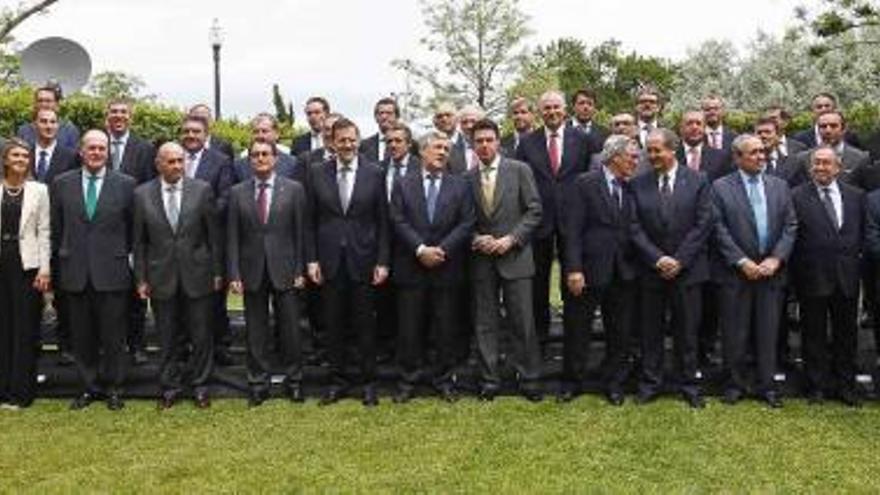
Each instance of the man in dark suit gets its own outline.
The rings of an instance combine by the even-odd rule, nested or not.
[[[714,95],[709,95],[702,100],[701,107],[705,120],[705,143],[711,148],[722,152],[725,157],[729,159],[730,155],[731,144],[736,135],[724,126],[724,119],[725,109],[724,102],[720,96]]]
[[[533,130],[535,118],[534,110],[532,104],[527,98],[521,97],[517,97],[510,103],[510,117],[515,131],[509,135],[502,138],[501,144],[504,155],[508,157],[515,157],[520,144],[524,137]]]
[[[569,202],[571,213],[568,217],[565,239],[566,243],[564,268],[566,288],[570,294],[570,311],[574,311],[571,327],[565,329],[563,373],[567,382],[560,391],[559,400],[568,402],[579,393],[585,370],[591,325],[596,308],[601,306],[606,343],[605,376],[603,382],[607,399],[613,405],[620,405],[624,402],[623,385],[630,372],[628,345],[633,334],[634,312],[630,305],[636,301],[636,267],[629,233],[634,214],[633,203],[627,183],[634,173],[639,153],[637,141],[629,136],[612,135],[607,139],[600,155],[603,167],[580,176],[570,191]]]
[[[56,84],[47,84],[36,89],[34,93],[34,103],[33,110],[35,113],[41,110],[50,110],[54,112],[58,115],[60,102],[62,98],[61,88]],[[66,120],[59,120],[59,126],[57,134],[57,140],[60,146],[74,151],[78,150],[80,133],[78,128],[73,124]],[[34,122],[29,122],[20,126],[15,134],[33,146],[36,141],[38,132]]]
[[[812,152],[810,173],[812,181],[802,185],[792,192],[792,200],[798,220],[797,235],[791,262],[793,281],[800,301],[803,320],[803,345],[804,369],[808,383],[808,399],[815,403],[822,402],[824,394],[828,393],[850,406],[857,407],[862,403],[855,387],[860,270],[864,225],[863,219],[864,194],[860,189],[836,180],[841,170],[841,161],[832,147],[822,146]],[[832,322],[829,336],[828,319]]]
[[[500,136],[497,124],[487,118],[474,123],[473,132],[475,150],[480,161],[479,167],[467,172],[477,207],[475,231],[471,247],[470,274],[474,296],[475,329],[481,364],[481,386],[479,395],[482,400],[492,400],[500,388],[499,349],[500,320],[499,295],[503,301],[509,329],[520,346],[514,363],[519,374],[523,394],[530,402],[543,400],[539,382],[541,371],[540,345],[535,331],[531,289],[535,271],[531,240],[541,222],[541,201],[530,167],[524,163],[503,157],[499,154]],[[561,127],[561,117],[556,128]]]
[[[201,118],[206,124],[206,137],[204,141],[204,147],[207,149],[212,149],[227,157],[232,161],[235,159],[235,153],[231,144],[217,135],[210,133],[214,122],[212,112],[208,105],[201,103],[193,106],[187,111],[187,116],[193,116]]]
[[[788,125],[791,120],[791,115],[781,105],[771,105],[765,108],[761,118],[768,118],[776,124],[778,139],[778,143],[777,147],[780,158],[796,155],[798,153],[807,149],[807,145],[800,141],[788,137],[786,133]]]
[[[80,154],[83,166],[80,170],[71,170],[57,177],[51,186],[52,253],[59,276],[57,285],[66,295],[73,348],[84,391],[71,404],[71,409],[81,409],[106,396],[108,409],[117,410],[124,406],[120,393],[124,380],[124,360],[128,318],[126,318],[132,285],[129,257],[131,250],[133,179],[127,175],[110,170],[107,166],[109,139],[101,130],[91,130],[84,134]]]
[[[836,98],[833,94],[826,92],[820,92],[812,98],[810,107],[813,117],[814,126],[810,128],[802,131],[792,136],[792,139],[799,141],[806,145],[808,149],[814,148],[821,144],[832,144],[825,141],[818,123],[819,117],[828,112],[839,112]],[[858,149],[862,149],[862,145],[856,135],[844,129],[842,138],[846,143]]]
[[[636,96],[635,113],[637,120],[637,133],[638,139],[642,148],[646,149],[646,142],[648,134],[655,129],[659,128],[660,124],[658,120],[663,107],[663,104],[659,90],[652,86],[648,85],[643,85],[638,88]],[[638,171],[636,175],[640,175]]]
[[[278,151],[272,143],[253,141],[248,149],[253,169],[253,178],[234,186],[229,193],[227,236],[228,275],[230,290],[235,294],[244,294],[248,357],[249,406],[258,406],[267,398],[271,372],[269,311],[270,297],[275,311],[288,396],[294,403],[305,400],[302,389],[303,369],[301,334],[299,327],[299,304],[297,291],[305,286],[305,235],[306,194],[301,184],[275,174],[274,168]]]
[[[764,173],[764,146],[760,138],[745,134],[736,138],[732,144],[733,156],[739,170],[713,183],[715,234],[718,253],[713,269],[713,277],[720,284],[720,323],[726,381],[723,401],[732,405],[742,398],[747,388],[748,354],[754,356],[756,363],[757,394],[772,408],[783,406],[773,380],[777,365],[777,340],[786,276],[786,264],[794,244],[798,226],[788,187],[784,180]],[[749,354],[750,341],[754,346]]]
[[[755,135],[761,139],[765,157],[765,173],[783,179],[792,189],[807,180],[805,169],[799,167],[793,156],[784,154],[781,148],[779,137],[779,128],[776,120],[769,117],[762,117],[755,124],[753,128]],[[798,141],[790,140],[786,149],[803,149],[804,145]],[[795,142],[798,145],[792,146]]]
[[[387,157],[387,152],[384,139],[385,133],[390,126],[398,121],[400,117],[400,110],[396,100],[390,97],[384,97],[377,101],[374,107],[374,118],[379,129],[377,133],[362,141],[359,146],[358,153],[362,155],[374,165]]]
[[[180,145],[170,142],[160,146],[157,155],[157,166],[160,177],[138,187],[134,193],[133,265],[138,296],[144,300],[150,299],[161,341],[162,352],[159,376],[161,391],[158,405],[161,410],[172,407],[185,387],[192,389],[196,406],[203,409],[210,406],[207,387],[212,368],[213,342],[211,327],[211,294],[223,288],[222,243],[211,188],[206,182],[184,177],[184,150]],[[181,347],[187,340],[192,346],[188,363],[180,362],[180,356],[186,354]]]
[[[539,105],[545,125],[529,134],[522,142],[517,153],[517,160],[527,163],[531,168],[542,202],[541,223],[533,235],[532,246],[536,271],[533,289],[533,309],[537,334],[542,341],[547,339],[550,321],[550,307],[549,302],[551,271],[554,259],[564,259],[564,240],[563,236],[564,216],[566,211],[565,200],[578,175],[588,170],[589,158],[593,153],[592,144],[581,131],[564,126],[566,112],[564,96],[558,91],[550,91],[542,95]],[[567,303],[567,292],[563,290],[563,304]],[[567,319],[569,313],[563,308],[563,318]]]
[[[707,241],[713,227],[709,185],[705,176],[676,161],[675,151],[678,147],[678,138],[672,131],[663,128],[649,132],[647,140],[647,154],[653,166],[653,171],[638,176],[631,181],[636,213],[632,236],[639,259],[640,279],[640,311],[642,342],[642,373],[637,400],[642,404],[652,401],[663,391],[664,330],[667,311],[671,312],[672,334],[679,367],[677,371],[678,387],[685,401],[693,408],[704,408],[704,402],[695,377],[697,369],[697,338],[701,315],[701,290],[709,275]]]
[[[332,127],[335,122],[344,116],[337,113],[330,113],[324,120],[322,126],[322,147],[303,154],[299,162],[303,164],[306,170],[311,163],[322,163],[333,158],[334,156],[332,137]]]
[[[873,178],[873,170],[871,166],[869,154],[846,142],[845,137],[847,126],[843,114],[835,110],[831,110],[820,115],[816,121],[816,126],[820,135],[822,144],[833,147],[840,159],[842,166],[840,180],[865,189]],[[803,179],[799,182],[808,181],[811,155],[809,151],[804,151],[794,157],[792,166]]]
[[[598,107],[598,103],[597,94],[591,88],[581,88],[574,93],[571,99],[573,114],[572,118],[568,121],[567,126],[572,127],[582,132],[592,143],[592,148],[596,154],[601,150],[605,140],[609,135],[609,130],[594,121],[594,117]]]
[[[305,167],[300,165],[298,159],[292,154],[285,153],[277,147],[279,135],[278,123],[276,118],[268,113],[258,113],[251,121],[251,140],[270,144],[278,149],[277,158],[274,169],[275,173],[282,176],[302,183],[305,176]],[[235,161],[233,167],[234,182],[236,183],[248,180],[254,175],[250,157],[246,154]]]
[[[345,327],[349,323],[359,337],[364,406],[374,406],[379,403],[375,385],[376,373],[376,330],[375,307],[376,287],[386,283],[389,273],[390,251],[390,233],[385,176],[378,165],[357,153],[359,137],[357,126],[349,119],[341,118],[334,123],[332,135],[336,159],[310,165],[308,172],[310,231],[314,241],[307,244],[308,275],[312,282],[320,287],[323,307],[323,322],[326,327],[332,381],[321,400],[322,405],[337,402],[349,381],[344,375]]]
[[[330,112],[330,106],[328,102],[325,98],[318,96],[312,96],[306,102],[304,110],[309,128],[309,132],[301,134],[292,141],[291,148],[291,155],[298,158],[309,152],[323,147],[324,143],[322,137],[322,125],[325,119]]]
[[[393,278],[397,294],[399,325],[399,344],[398,359],[401,370],[395,402],[403,403],[412,399],[414,387],[424,378],[429,378],[445,400],[452,402],[457,398],[454,379],[456,327],[458,323],[460,291],[465,281],[464,268],[469,251],[474,221],[474,207],[470,184],[463,176],[448,173],[446,169],[450,141],[445,133],[435,131],[424,137],[420,149],[423,160],[419,169],[395,181],[390,212],[396,240],[393,255]],[[436,365],[430,374],[426,368],[425,359],[428,336],[432,328],[436,344]]]

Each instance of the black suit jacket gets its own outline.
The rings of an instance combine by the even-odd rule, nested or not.
[[[466,155],[469,151],[464,140],[464,136],[459,133],[457,140],[451,142],[451,146],[448,161],[448,169],[451,173],[462,174],[466,172],[468,167],[468,164]]]
[[[267,224],[261,223],[257,209],[255,178],[250,179],[231,187],[229,195],[227,230],[228,279],[242,281],[245,291],[256,291],[262,285],[264,274],[268,274],[270,285],[277,290],[288,290],[294,287],[295,278],[305,275],[306,211],[306,194],[302,184],[276,174],[272,191]]]
[[[838,181],[843,208],[843,224],[838,231],[825,209],[815,184],[809,181],[792,191],[792,200],[799,223],[791,264],[793,284],[799,294],[808,297],[829,297],[839,288],[847,297],[854,298],[859,295],[860,269],[864,227],[863,215],[864,209],[864,194],[860,189]]]
[[[588,171],[590,160],[590,144],[583,133],[570,127],[563,127],[563,147],[560,167],[555,177],[551,169],[545,129],[542,127],[524,137],[520,144],[517,154],[517,160],[527,163],[532,170],[542,203],[542,212],[541,223],[534,235],[536,239],[546,238],[554,232],[559,232],[564,226],[565,201],[578,175]]]
[[[235,181],[235,174],[230,160],[223,154],[211,148],[203,150],[196,171],[194,178],[207,183],[211,186],[218,211],[225,212],[228,190]]]
[[[129,176],[107,169],[103,180],[94,217],[91,221],[87,220],[81,168],[63,173],[52,182],[50,190],[53,258],[59,273],[58,288],[70,292],[83,292],[89,282],[96,291],[127,291],[132,289],[131,270],[129,264],[133,220],[132,209],[135,181]]]
[[[306,153],[311,151],[311,133],[307,131],[293,139],[291,143],[291,155],[299,157],[301,153]]]
[[[700,152],[700,166],[699,171],[705,175],[710,184],[720,177],[726,175],[734,170],[730,163],[727,154],[722,151],[712,148],[704,143]],[[677,161],[681,164],[687,164],[684,146],[680,145],[676,152]]]
[[[161,189],[163,182],[158,178],[139,186],[134,192],[134,224],[133,241],[135,280],[137,284],[146,283],[150,285],[152,298],[167,299],[174,297],[180,287],[188,298],[200,298],[212,293],[214,277],[223,277],[222,242],[212,190],[206,182],[183,177],[177,230],[173,230],[167,217]]]
[[[705,282],[709,277],[709,269],[707,253],[707,242],[712,230],[712,212],[710,186],[705,176],[679,164],[677,170],[672,195],[672,211],[669,219],[664,219],[661,210],[658,174],[653,169],[632,179],[631,186],[636,212],[631,233],[639,260],[639,268],[642,281],[649,284],[664,284],[654,265],[663,256],[670,256],[681,263],[682,271],[677,278],[677,282],[688,285]]]
[[[141,184],[149,181],[157,176],[157,171],[155,162],[156,154],[156,150],[152,143],[137,136],[130,132],[126,143],[118,172],[121,172],[134,178],[137,184]],[[108,155],[108,160],[107,165],[109,170],[111,164],[111,159]],[[110,141],[114,140],[111,134]]]
[[[209,148],[227,157],[232,162],[235,158],[235,153],[233,148],[231,144],[227,141],[220,137],[215,135],[211,135],[208,144],[209,144]]]
[[[390,211],[396,242],[394,251],[392,276],[395,283],[401,285],[412,285],[431,284],[446,286],[462,283],[475,221],[474,203],[469,183],[464,176],[448,173],[443,174],[437,199],[433,222],[429,222],[423,176],[420,170],[395,181]],[[425,268],[416,258],[416,251],[419,245],[442,248],[446,254],[446,262],[432,269]]]
[[[309,230],[314,239],[307,243],[307,258],[309,262],[319,262],[324,279],[333,279],[340,270],[340,265],[344,263],[351,279],[360,283],[370,283],[375,266],[390,266],[390,231],[385,176],[381,168],[364,156],[360,156],[347,212],[343,212],[338,190],[336,160],[310,164],[307,174],[310,219]]]
[[[51,184],[54,178],[68,171],[79,168],[79,156],[75,150],[64,147],[59,144],[55,148],[49,161],[48,167],[42,180],[36,177],[37,167],[37,152],[35,148],[31,148],[31,170],[33,175],[37,180],[46,184]]]
[[[880,259],[880,192],[874,191],[867,194],[865,198],[865,206],[864,219],[865,223],[864,244],[863,246],[865,254],[876,264]],[[876,280],[880,280],[879,276]]]
[[[362,140],[359,146],[359,154],[363,156],[372,163],[377,163],[385,157],[379,157],[379,145],[380,133],[377,133],[364,140]]]
[[[576,119],[569,119],[566,123],[566,127],[576,130],[585,136],[590,143],[590,153],[593,154],[600,152],[606,140],[610,134],[610,130],[594,121],[591,124],[589,133],[586,132],[579,127],[578,127]]]
[[[570,209],[565,234],[565,260],[564,273],[582,272],[585,276],[587,285],[591,287],[600,287],[608,285],[614,279],[615,273],[621,280],[633,280],[636,276],[636,271],[634,250],[630,237],[630,229],[635,213],[633,198],[627,184],[623,184],[621,190],[621,206],[615,203],[609,190],[603,169],[582,174],[577,180],[573,188],[569,191],[570,197],[567,204]]]
[[[793,135],[791,139],[797,140],[806,145],[808,149],[815,148],[817,144],[816,140],[815,125],[808,128]],[[846,143],[857,148],[862,149],[862,145],[857,135],[846,129],[843,139]]]
[[[731,146],[733,141],[737,135],[729,130],[729,129],[725,124],[722,129],[721,145],[721,149],[716,149],[716,151],[720,151],[726,156],[731,155]],[[708,134],[709,130],[707,126],[706,131],[707,134],[704,138],[704,142],[707,147],[709,147],[709,143]]]

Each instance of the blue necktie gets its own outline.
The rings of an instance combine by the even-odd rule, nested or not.
[[[438,194],[438,186],[437,184],[439,177],[433,173],[428,175],[429,184],[427,192],[427,210],[429,222],[433,224]]]
[[[755,220],[757,231],[759,250],[762,255],[766,253],[768,240],[766,199],[761,188],[760,178],[757,174],[748,178],[748,195],[750,203]]]
[[[44,149],[39,152],[39,156],[36,173],[38,181],[43,182],[45,177],[46,170],[48,165],[47,160],[47,153]]]

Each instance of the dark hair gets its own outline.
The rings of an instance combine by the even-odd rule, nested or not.
[[[34,95],[35,99],[37,94],[41,92],[50,92],[54,95],[56,102],[60,103],[63,98],[63,93],[61,87],[57,83],[51,82],[47,82],[47,83],[35,89]]]
[[[408,126],[400,122],[395,122],[386,130],[385,134],[394,131],[400,131],[404,133],[408,142],[412,142],[412,132]]]
[[[187,114],[182,120],[181,125],[181,129],[189,122],[195,122],[199,124],[207,131],[209,126],[208,125],[208,120],[200,116],[196,115]]]
[[[772,125],[778,134],[779,127],[775,119],[766,116],[762,116],[754,123],[753,129],[755,129],[759,126],[766,125]]]
[[[843,128],[846,128],[847,124],[846,118],[842,112],[838,110],[831,110],[823,113],[819,116],[820,118],[826,115],[833,114],[839,116]]]
[[[773,104],[765,107],[762,113],[766,114],[774,111],[779,110],[781,118],[787,121],[791,121],[791,115],[782,105],[778,104]]]
[[[250,122],[250,126],[253,127],[259,122],[263,120],[268,120],[272,126],[273,130],[278,131],[278,121],[276,117],[270,113],[266,112],[260,112],[253,117]]]
[[[324,113],[330,113],[330,107],[329,103],[325,98],[318,96],[312,96],[306,100],[306,106],[312,103],[318,103],[322,106]]]
[[[270,146],[273,156],[278,156],[278,150],[276,144],[264,141],[251,140],[248,145],[248,154],[249,156],[255,144],[261,144]]]
[[[838,102],[836,96],[829,92],[822,91],[813,95],[810,101],[812,107],[812,103],[818,98],[822,97],[827,98],[831,100],[836,109]]]
[[[577,99],[581,96],[591,99],[593,101],[594,105],[598,105],[598,100],[596,92],[590,88],[584,87],[574,92],[571,99],[571,104],[573,107]]]
[[[359,135],[359,130],[356,124],[352,121],[345,117],[341,117],[333,123],[331,135],[335,140],[336,133],[341,130],[350,128],[354,128],[357,134]]]
[[[395,115],[398,119],[400,116],[400,110],[397,102],[394,98],[388,97],[384,97],[377,101],[374,107],[374,116],[378,109],[380,105],[393,105]]]
[[[472,134],[475,135],[477,131],[484,130],[490,130],[494,132],[496,138],[500,138],[500,131],[498,125],[492,120],[487,118],[483,118],[475,123],[472,128]]]

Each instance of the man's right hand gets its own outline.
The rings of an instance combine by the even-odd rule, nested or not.
[[[745,260],[740,266],[740,268],[747,280],[754,281],[759,280],[762,276],[762,272],[760,267],[755,263],[751,260]]]
[[[445,253],[441,248],[427,246],[422,249],[418,256],[419,262],[424,266],[428,268],[433,268],[445,262]]]
[[[312,283],[316,285],[321,285],[322,281],[322,276],[320,267],[319,263],[315,262],[307,263],[307,274]]]

